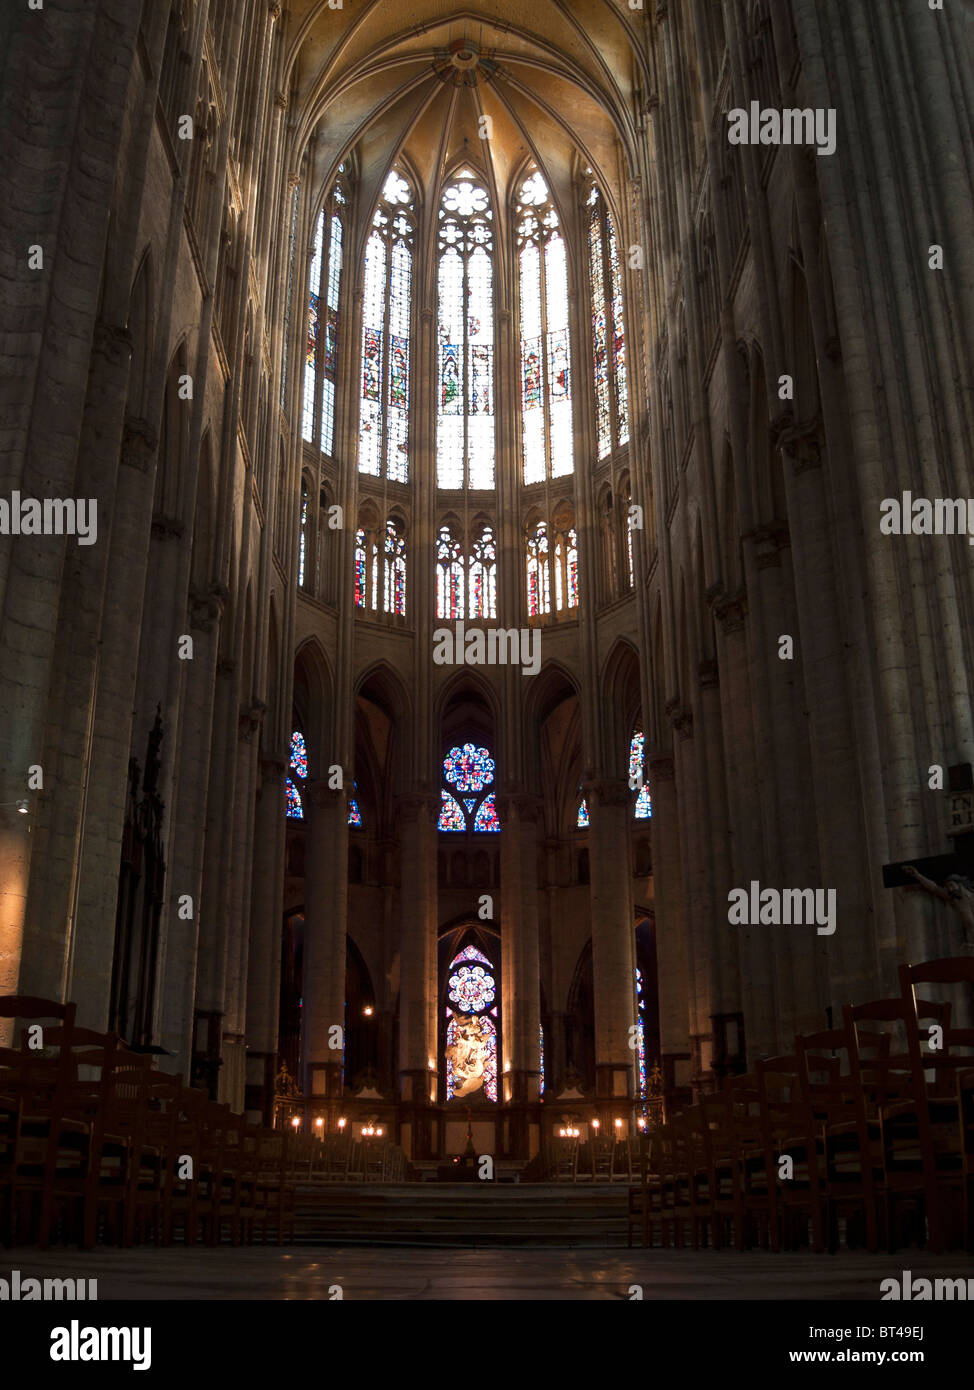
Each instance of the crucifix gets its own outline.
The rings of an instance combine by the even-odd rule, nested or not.
[[[974,946],[974,771],[969,763],[948,768],[949,785],[948,798],[948,832],[953,844],[953,852],[883,866],[883,887],[919,887],[948,906],[961,919],[966,940]]]

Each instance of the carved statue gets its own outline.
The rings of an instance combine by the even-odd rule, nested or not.
[[[963,925],[966,940],[974,945],[974,885],[968,878],[955,874],[948,876],[942,886],[923,876],[913,865],[905,865],[902,870],[928,893],[945,903],[957,914]]]

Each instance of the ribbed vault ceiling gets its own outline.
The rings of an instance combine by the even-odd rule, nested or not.
[[[403,155],[428,193],[462,159],[484,169],[497,207],[503,205],[525,160],[537,160],[557,201],[566,207],[578,159],[596,170],[611,202],[618,204],[626,150],[631,149],[632,117],[646,88],[637,28],[644,16],[609,0],[482,0],[474,9],[438,0],[347,0],[342,10],[328,8],[327,0],[291,0],[289,67],[298,156],[316,131],[328,152],[325,178],[353,151],[365,198],[377,196],[386,172]],[[490,140],[481,139],[482,117],[489,117]]]

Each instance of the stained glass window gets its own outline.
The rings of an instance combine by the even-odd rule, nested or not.
[[[637,967],[636,973],[637,1025],[638,1060],[638,1094],[641,1099],[645,1099],[647,1094],[647,1072],[645,1026],[645,1001],[641,971]]]
[[[299,587],[304,587],[306,574],[307,542],[308,512],[308,492],[306,480],[302,479],[299,549],[298,582]]]
[[[518,193],[517,222],[521,349],[522,451],[524,480],[527,485],[574,472],[571,354],[566,246],[560,230],[559,218],[546,183],[538,170],[523,182]]]
[[[497,812],[494,794],[490,792],[481,803],[474,818],[474,832],[493,833],[498,833],[502,830]]]
[[[589,262],[592,297],[593,347],[598,448],[599,459],[607,457],[614,447],[626,444],[629,438],[628,395],[622,276],[618,244],[612,220],[600,191],[593,185],[588,199],[589,219]]]
[[[349,798],[348,809],[347,823],[350,827],[357,828],[363,828],[363,817],[357,800],[354,796]],[[353,789],[357,789],[357,780],[353,782]]]
[[[466,830],[466,822],[463,810],[455,798],[445,791],[441,790],[442,804],[438,824],[438,830],[448,832],[462,832]]]
[[[448,1007],[446,1012],[448,1021],[446,1032],[446,1100],[458,1098],[482,1088],[489,1102],[497,1102],[497,1034],[495,1020],[487,1013],[461,1018]],[[453,1059],[456,1048],[462,1049],[464,1061],[462,1070],[453,1066]]]
[[[652,804],[650,790],[644,779],[644,736],[641,730],[637,730],[633,735],[630,746],[629,767],[629,781],[631,790],[639,789],[633,816],[638,819],[646,819],[652,817]]]
[[[577,538],[575,528],[568,526],[556,536],[553,559],[554,607],[557,612],[577,607],[578,601],[578,567]]]
[[[583,798],[579,806],[577,814],[576,823],[577,828],[586,828],[590,825],[589,814],[586,800]]]
[[[302,433],[305,440],[312,441],[313,431],[320,301],[319,297],[324,234],[325,216],[323,210],[318,216],[309,276],[309,311],[305,353],[305,365],[303,422]]]
[[[384,548],[384,611],[398,616],[405,616],[406,588],[406,544],[395,521],[389,520],[386,524]]]
[[[321,364],[322,394],[320,440],[321,450],[329,456],[333,454],[335,405],[337,366],[337,345],[340,287],[343,259],[343,226],[340,218],[333,214],[330,220],[330,243],[326,294],[323,360]]]
[[[307,778],[308,772],[307,750],[303,735],[297,729],[291,735],[289,758],[289,770],[292,775],[287,778],[285,787],[286,797],[286,815],[290,818],[304,818],[302,797],[299,788]]]
[[[455,620],[464,618],[464,563],[461,542],[451,525],[443,525],[440,529],[437,545],[437,618]]]
[[[309,277],[308,304],[308,325],[305,354],[302,436],[309,443],[317,442],[321,450],[330,456],[333,452],[337,367],[337,346],[343,254],[344,230],[339,210],[348,201],[342,178],[345,169],[341,166],[338,179],[317,219]]]
[[[449,999],[464,1012],[482,1012],[494,1001],[496,993],[495,981],[482,964],[462,964],[449,978]]]
[[[527,584],[528,612],[530,617],[538,617],[548,614],[550,609],[548,543],[547,525],[540,521],[529,530],[527,538]]]
[[[469,170],[462,170],[443,191],[438,212],[438,308],[437,485],[444,489],[486,489],[494,487],[495,428],[494,421],[493,266],[493,215],[488,194]]]
[[[481,791],[494,780],[495,765],[487,749],[475,747],[474,743],[466,743],[461,747],[452,748],[444,762],[444,776],[446,781],[456,787],[458,791]]]
[[[301,780],[306,780],[308,773],[307,752],[304,737],[298,730],[292,734],[290,749],[290,767]]]
[[[490,961],[472,945],[468,945],[459,953],[454,957],[450,964],[451,969],[458,964],[469,961],[478,961],[490,968],[492,968]]]
[[[490,525],[484,525],[474,541],[470,560],[469,603],[468,616],[472,619],[496,619],[496,547],[493,529]]]
[[[544,1043],[544,1037],[543,1028],[539,1023],[539,1096],[543,1096],[545,1087]]]
[[[450,790],[441,790],[442,802],[438,828],[444,831],[465,831],[471,827],[475,833],[499,833],[501,828],[494,793],[488,789],[494,781],[495,763],[488,749],[469,742],[451,749],[443,762],[443,778]]]
[[[373,220],[373,229],[366,244],[363,310],[362,363],[359,434],[359,471],[404,483],[408,480],[408,424],[411,360],[410,332],[413,236],[415,228],[411,187],[395,170],[388,175]]]
[[[367,543],[366,532],[361,528],[356,531],[355,537],[354,560],[354,584],[355,604],[363,609],[366,605],[366,548]]]

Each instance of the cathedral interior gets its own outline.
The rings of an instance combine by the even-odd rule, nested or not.
[[[3,359],[0,381],[0,1194],[21,1192],[27,1241],[63,1240],[71,1210],[100,1244],[104,1211],[52,1177],[36,1215],[8,1120],[26,1103],[12,1081],[31,1000],[88,1045],[122,1050],[241,1135],[285,1136],[321,1174],[422,1188],[477,1175],[508,1184],[605,1182],[643,1238],[679,1197],[680,1136],[702,1112],[703,1151],[767,1059],[807,1059],[802,1040],[854,1036],[856,1006],[902,998],[903,970],[919,972],[905,1049],[925,999],[953,1046],[933,1088],[960,1108],[956,1173],[930,1158],[908,1199],[862,1161],[863,1244],[875,1251],[897,1224],[936,1251],[961,1212],[956,1251],[972,1250],[974,1195],[973,1051],[974,787],[974,587],[965,527],[934,526],[974,492],[974,91],[971,10],[957,0],[469,0],[54,0],[5,6],[0,18]],[[693,1246],[776,1243],[822,1247],[855,1224],[842,1195],[731,1200],[717,1156],[706,1195],[688,1198]],[[764,111],[832,114],[835,149],[761,126]],[[135,1178],[119,1227],[142,1240],[147,1210]],[[729,139],[735,112],[752,113],[749,137]]]

